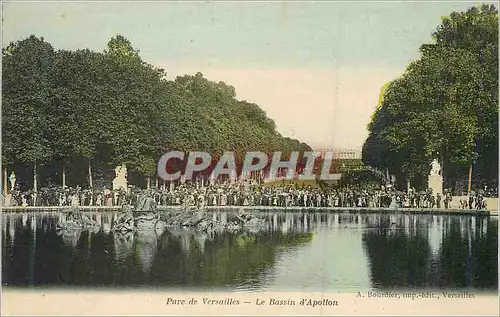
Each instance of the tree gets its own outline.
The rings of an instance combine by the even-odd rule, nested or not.
[[[411,63],[402,76],[389,84],[381,99],[381,105],[375,112],[369,127],[370,134],[363,148],[363,160],[370,165],[380,168],[386,168],[395,173],[403,174],[410,178],[425,175],[430,171],[429,163],[437,157],[442,163],[445,180],[449,186],[456,180],[466,167],[478,159],[481,163],[477,173],[487,178],[497,174],[498,153],[498,14],[495,7],[483,5],[461,13],[455,12],[446,17],[433,35],[434,43],[420,46],[421,58]]]
[[[88,50],[79,50],[77,51],[57,51],[54,66],[52,70],[52,77],[54,84],[54,89],[49,106],[52,114],[50,118],[53,135],[53,144],[55,149],[54,158],[62,164],[63,170],[63,179],[65,179],[65,171],[67,164],[80,158],[84,158],[88,162],[89,178],[89,186],[92,186],[91,162],[96,158],[100,134],[108,128],[103,124],[103,118],[106,114],[103,110],[105,101],[102,86],[103,82],[99,80],[99,73],[101,72],[103,59],[102,55]]]
[[[215,160],[225,151],[234,151],[240,166],[247,151],[284,152],[286,157],[290,152],[311,148],[306,144],[283,136],[277,132],[275,124],[258,105],[237,100],[235,88],[223,82],[209,81],[200,73],[178,77],[174,82],[166,80],[166,72],[143,61],[138,52],[125,37],[118,35],[108,42],[107,48],[103,53],[86,50],[66,50],[54,51],[49,44],[33,36],[17,43],[12,43],[3,50],[4,61],[3,76],[4,105],[3,122],[3,162],[10,164],[30,164],[36,168],[39,164],[47,164],[62,171],[64,185],[67,166],[73,170],[88,170],[88,184],[92,186],[92,165],[103,166],[109,171],[117,165],[127,164],[129,171],[149,181],[156,175],[156,163],[162,154],[170,150],[191,151],[209,151]],[[182,168],[185,161],[172,168]]]
[[[129,41],[121,36],[117,36],[108,43],[109,50],[104,53],[104,68],[106,94],[108,98],[106,102],[107,109],[104,121],[107,127],[103,142],[109,144],[111,153],[111,164],[119,165],[125,164],[133,170],[149,177],[155,174],[156,161],[159,157],[162,150],[165,137],[163,127],[162,116],[165,95],[163,81],[165,74],[163,69],[156,68],[144,62],[139,56],[137,51],[133,49]]]
[[[28,164],[33,166],[33,187],[37,189],[38,166],[47,163],[53,156],[52,137],[52,132],[49,127],[51,113],[48,111],[51,95],[53,89],[51,79],[49,75],[54,62],[55,53],[51,45],[42,38],[38,38],[32,35],[27,39],[10,44],[3,50],[2,85],[2,136],[3,140],[2,157],[4,164]]]

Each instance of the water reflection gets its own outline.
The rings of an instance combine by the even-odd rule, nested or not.
[[[363,243],[369,258],[372,284],[376,287],[385,288],[430,287],[442,288],[446,287],[485,288],[498,289],[497,277],[498,267],[496,260],[498,251],[497,236],[498,221],[487,218],[444,216],[377,216],[374,226],[374,230],[368,230],[363,235]]]
[[[136,249],[138,258],[140,262],[140,265],[144,273],[149,274],[154,258],[157,252],[157,246],[158,238],[155,231],[140,231],[136,233]]]
[[[122,232],[116,232],[114,235],[114,249],[116,256],[116,261],[121,263],[125,262],[128,257],[132,254],[134,246],[134,240],[135,234],[132,232],[120,233]]]
[[[241,290],[319,290],[349,291],[373,288],[394,288],[421,287],[498,289],[497,240],[498,222],[496,218],[441,215],[418,215],[299,213],[260,212],[256,215],[266,220],[266,227],[260,231],[230,232],[219,234],[198,233],[186,228],[169,229],[160,226],[154,230],[122,234],[109,231],[117,215],[113,213],[90,213],[86,216],[96,221],[99,227],[93,231],[72,230],[56,231],[56,224],[67,216],[61,213],[2,214],[3,243],[2,248],[3,284],[23,286],[44,285],[113,286],[211,287]],[[225,221],[230,221],[232,215],[223,211],[215,211],[213,217]]]

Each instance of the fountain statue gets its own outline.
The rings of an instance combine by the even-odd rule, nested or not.
[[[14,172],[13,170],[9,178],[9,179],[11,186],[10,192],[11,191],[13,191],[15,187],[16,183],[16,177]]]
[[[183,227],[187,229],[193,229],[198,232],[216,232],[241,230],[245,229],[260,230],[266,227],[265,221],[251,214],[247,213],[242,209],[228,221],[223,221],[209,214],[202,208],[192,205],[187,205],[180,209],[171,210],[164,214],[164,219],[160,221],[160,214],[158,211],[156,201],[153,199],[151,190],[146,190],[137,200],[135,206],[124,205],[121,212],[113,222],[113,231],[122,234],[129,232],[157,232],[164,228],[178,228]]]
[[[64,211],[64,213],[61,218],[58,222],[56,228],[59,234],[66,234],[70,232],[81,230],[88,230],[95,233],[100,230],[100,224],[96,221],[84,214],[82,210],[75,206],[73,206],[68,209]]]
[[[430,175],[441,175],[441,167],[437,159],[434,159],[432,163],[431,164],[431,168]]]
[[[121,213],[119,215],[113,223],[113,230],[119,232],[128,232],[138,230],[155,230],[159,220],[159,214],[157,210],[157,205],[155,200],[153,199],[151,191],[147,190],[145,193],[138,197],[136,204],[132,207],[128,205],[123,205]]]
[[[122,189],[126,191],[128,190],[127,172],[127,170],[126,165],[120,165],[122,166],[118,166],[115,168],[115,172],[116,176],[113,181],[113,190],[117,190]]]
[[[149,189],[145,194],[139,197],[134,208],[133,215],[134,213],[134,221],[135,227],[139,230],[146,230],[150,229],[154,230],[159,222],[159,214],[157,210],[157,205],[156,201],[152,198],[152,193]]]
[[[157,204],[155,200],[154,200],[152,196],[152,192],[149,190],[144,194],[140,196],[139,196],[134,207],[134,211],[137,212],[156,212]]]
[[[431,164],[431,169],[428,178],[428,187],[433,190],[432,191],[432,195],[436,196],[438,194],[442,196],[443,192],[443,180],[441,167],[437,159],[434,159],[432,163]]]

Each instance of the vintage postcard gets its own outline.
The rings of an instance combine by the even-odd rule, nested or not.
[[[492,1],[2,1],[1,118],[1,307],[3,315],[253,315],[498,315],[498,91],[498,2]]]

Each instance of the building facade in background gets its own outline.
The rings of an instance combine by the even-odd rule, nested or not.
[[[361,152],[360,150],[350,149],[320,149],[319,151],[323,157],[327,152],[333,152],[333,159],[339,160],[350,159],[350,160],[361,159]]]

